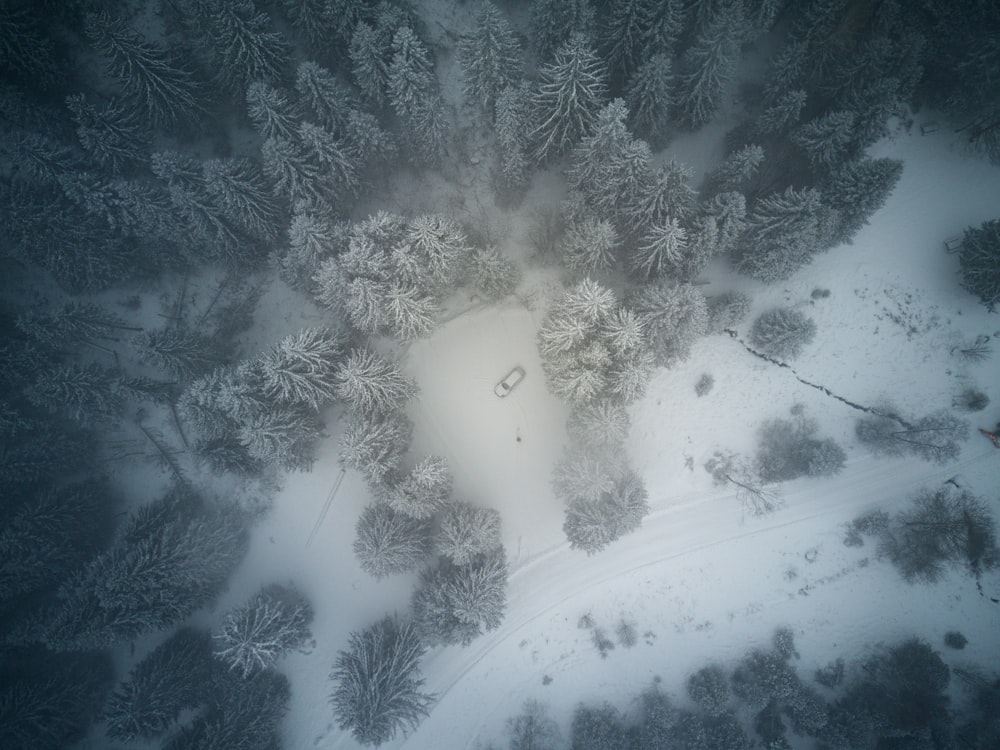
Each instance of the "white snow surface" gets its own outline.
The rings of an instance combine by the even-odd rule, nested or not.
[[[876,644],[918,634],[940,649],[943,632],[959,628],[970,640],[963,652],[941,650],[948,662],[997,669],[1000,638],[1000,580],[995,572],[983,577],[984,597],[971,577],[958,570],[933,586],[908,586],[876,553],[870,540],[861,549],[843,546],[843,525],[866,510],[900,508],[915,490],[953,478],[983,497],[997,513],[1000,452],[974,433],[957,462],[941,466],[912,459],[872,459],[852,438],[858,412],[751,356],[727,335],[705,338],[681,366],[656,372],[645,397],[631,408],[630,456],[647,483],[652,511],[639,530],[592,557],[568,548],[562,532],[562,509],[548,486],[549,471],[563,441],[566,408],[547,393],[534,342],[544,305],[518,302],[537,299],[540,281],[529,277],[517,297],[494,306],[473,305],[403,354],[403,362],[422,390],[408,411],[416,424],[411,460],[432,453],[446,456],[455,474],[457,498],[500,509],[511,571],[506,621],[468,647],[433,648],[421,666],[426,688],[438,696],[431,714],[415,731],[384,746],[412,750],[476,747],[491,740],[502,742],[505,722],[529,697],[544,700],[566,733],[571,709],[577,702],[608,700],[622,708],[655,677],[682,702],[686,675],[709,661],[731,666],[747,649],[768,644],[775,626],[794,630],[803,678],[838,656],[851,662]],[[1000,322],[958,286],[957,259],[944,253],[942,239],[995,216],[1000,170],[965,154],[956,136],[943,131],[923,138],[915,127],[877,145],[871,155],[904,159],[903,177],[888,203],[852,243],[822,256],[787,282],[769,287],[733,275],[720,265],[705,272],[707,294],[735,287],[753,294],[754,308],[739,332],[744,336],[755,314],[779,303],[800,307],[818,323],[817,340],[792,364],[798,375],[864,405],[888,396],[900,409],[917,414],[948,407],[958,388],[973,382],[991,397],[991,407],[972,417],[973,427],[993,425],[1000,400],[995,357],[986,363],[963,364],[948,352],[954,343],[981,334],[1000,336]],[[379,582],[361,572],[351,550],[356,520],[369,497],[360,477],[350,471],[312,544],[306,543],[337,475],[338,413],[328,414],[329,438],[312,473],[289,475],[268,517],[256,527],[249,556],[216,613],[242,602],[264,582],[293,580],[316,606],[315,643],[308,654],[293,654],[279,665],[292,681],[292,704],[283,726],[285,747],[355,748],[354,740],[337,726],[328,699],[328,670],[350,634],[389,612],[406,612],[416,576],[400,576]],[[715,487],[702,465],[718,448],[752,456],[756,427],[763,419],[784,416],[798,402],[849,452],[844,472],[827,480],[800,480],[780,486],[783,507],[767,518],[745,517],[728,489]],[[622,618],[633,623],[641,637],[631,649],[619,645],[603,659],[578,621],[586,613],[611,637]],[[492,386],[518,363],[528,376],[507,399],[497,399]],[[517,213],[489,207],[494,225],[523,228],[531,201]],[[712,392],[699,399],[692,388],[703,371],[716,378]],[[830,289],[830,297],[812,300],[813,288]],[[514,243],[524,235],[504,230]]]

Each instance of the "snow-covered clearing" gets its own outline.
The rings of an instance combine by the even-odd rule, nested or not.
[[[872,644],[916,633],[937,644],[946,629],[961,629],[970,640],[965,652],[944,652],[952,662],[995,668],[1000,645],[1000,582],[995,573],[983,578],[984,598],[970,577],[954,573],[935,586],[908,586],[867,546],[855,550],[842,545],[843,524],[867,509],[898,507],[916,487],[937,485],[954,476],[997,509],[1000,452],[974,435],[955,464],[940,466],[912,460],[875,460],[852,439],[855,410],[797,381],[792,373],[757,360],[726,335],[699,341],[689,361],[655,375],[646,397],[632,407],[631,457],[647,483],[653,512],[640,529],[592,558],[568,549],[561,531],[562,511],[549,492],[547,471],[562,439],[565,409],[546,393],[533,337],[545,308],[513,302],[470,309],[410,348],[403,361],[422,389],[409,411],[416,424],[413,456],[444,453],[455,469],[457,497],[501,509],[512,573],[505,624],[465,648],[435,649],[422,664],[428,688],[439,695],[437,707],[416,731],[387,745],[410,750],[470,747],[501,735],[504,721],[530,696],[546,700],[565,729],[571,706],[582,700],[609,700],[621,706],[656,675],[677,695],[688,672],[708,661],[729,662],[750,647],[767,642],[775,625],[789,625],[796,633],[802,675],[838,656],[850,660]],[[753,314],[777,304],[801,306],[818,324],[817,340],[792,365],[801,376],[861,404],[889,396],[902,411],[921,414],[948,406],[959,387],[973,382],[1000,404],[996,362],[962,363],[949,352],[956,340],[998,334],[999,321],[957,286],[957,259],[944,253],[942,239],[993,216],[1000,187],[1000,171],[964,154],[957,139],[946,131],[922,138],[915,127],[879,144],[872,155],[904,159],[903,178],[888,203],[851,245],[832,250],[784,284],[767,287],[733,276],[720,265],[709,269],[707,294],[734,287],[753,294]],[[388,612],[406,610],[415,575],[375,582],[360,570],[351,551],[355,522],[368,497],[361,479],[349,472],[312,544],[306,543],[340,470],[336,458],[340,425],[335,410],[328,415],[329,433],[313,472],[288,476],[269,516],[255,529],[250,555],[216,613],[242,602],[264,582],[294,580],[316,607],[315,646],[309,654],[294,654],[281,665],[293,684],[291,711],[283,726],[287,747],[356,747],[349,734],[337,729],[327,698],[329,668],[350,634]],[[785,415],[796,401],[849,451],[844,473],[830,480],[802,480],[780,488],[785,507],[766,519],[744,518],[729,490],[715,487],[702,465],[718,448],[751,455],[760,420]],[[612,637],[621,618],[634,622],[640,638],[630,650],[619,646],[603,659],[576,621],[587,612]],[[496,399],[492,386],[517,363],[528,375],[507,400]],[[491,208],[491,222],[523,229],[533,199],[514,213]],[[692,388],[704,371],[716,378],[712,391],[699,399]],[[990,426],[998,414],[993,406],[973,416],[974,426]],[[829,297],[812,298],[815,288],[830,289]],[[287,309],[280,300],[264,299],[270,308]],[[300,324],[317,323],[311,309]]]

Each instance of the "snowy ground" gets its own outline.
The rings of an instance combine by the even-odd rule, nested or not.
[[[561,532],[562,515],[547,486],[548,466],[558,449],[565,410],[546,393],[533,339],[542,311],[510,302],[462,314],[410,349],[405,364],[422,388],[413,406],[416,454],[441,453],[451,460],[460,497],[501,509],[512,568],[507,619],[500,629],[463,648],[436,649],[424,661],[423,674],[440,699],[432,714],[415,732],[388,745],[409,750],[470,747],[500,735],[505,721],[529,696],[544,699],[564,725],[571,707],[580,700],[625,701],[658,674],[665,689],[677,692],[688,672],[709,661],[730,662],[784,623],[796,631],[803,675],[836,657],[856,658],[859,649],[916,632],[937,645],[946,629],[960,629],[970,641],[955,661],[993,667],[1000,647],[1000,606],[979,595],[972,580],[957,574],[932,587],[906,586],[869,546],[855,550],[842,545],[842,525],[866,509],[898,507],[916,487],[934,486],[954,476],[995,504],[1000,452],[974,436],[958,462],[949,466],[869,458],[851,439],[855,411],[752,357],[725,335],[702,340],[683,366],[656,374],[648,395],[632,409],[631,455],[646,479],[654,511],[639,531],[592,558],[568,549]],[[948,406],[958,387],[973,381],[1000,404],[995,362],[964,365],[948,353],[955,340],[996,332],[1000,323],[956,285],[957,259],[942,252],[942,239],[993,215],[1000,171],[963,154],[958,143],[944,132],[927,137],[904,133],[875,147],[875,154],[905,159],[904,177],[887,205],[851,245],[835,249],[782,285],[765,288],[715,268],[708,292],[736,286],[754,294],[755,312],[776,304],[801,305],[818,324],[817,340],[794,365],[799,375],[861,404],[889,395],[903,409],[921,413]],[[326,673],[349,634],[386,612],[406,609],[412,576],[377,583],[359,571],[351,551],[353,524],[367,498],[359,478],[349,474],[313,544],[305,544],[336,475],[335,426],[313,473],[289,477],[270,517],[257,529],[245,571],[219,609],[245,598],[261,581],[294,579],[317,605],[316,646],[309,655],[293,655],[282,666],[293,682],[292,711],[285,723],[286,746],[351,748],[355,742],[333,726]],[[756,423],[783,414],[797,401],[849,450],[844,473],[827,481],[800,481],[781,488],[785,507],[766,519],[744,518],[728,491],[713,487],[702,463],[719,447],[750,454]],[[641,639],[631,650],[619,646],[603,660],[576,621],[586,612],[611,635],[622,617],[635,623]],[[491,386],[516,363],[529,375],[508,400],[496,399]],[[693,386],[702,371],[714,374],[715,387],[706,397],[695,398]],[[996,575],[983,580],[987,595],[1000,596]],[[984,427],[996,420],[996,407],[978,416]],[[831,296],[813,301],[809,293],[819,286]]]

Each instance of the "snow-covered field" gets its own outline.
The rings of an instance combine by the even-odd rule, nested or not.
[[[549,469],[562,441],[565,409],[546,392],[533,337],[544,311],[511,300],[495,307],[473,307],[410,348],[403,363],[422,389],[409,411],[416,424],[413,455],[443,454],[454,468],[457,497],[500,509],[512,572],[505,624],[466,647],[435,648],[422,663],[426,686],[438,695],[437,706],[417,730],[386,745],[410,750],[471,747],[502,735],[504,722],[528,697],[542,698],[565,728],[571,707],[579,701],[608,700],[627,710],[629,698],[658,675],[664,688],[678,695],[686,674],[709,661],[727,662],[768,639],[775,626],[787,625],[795,631],[803,675],[839,656],[849,660],[876,644],[916,633],[937,645],[946,629],[962,629],[970,645],[946,658],[996,669],[1000,642],[1000,580],[995,572],[983,578],[984,597],[970,577],[956,573],[933,586],[909,586],[868,546],[845,548],[842,525],[867,509],[899,507],[913,490],[954,478],[996,507],[1000,452],[975,434],[956,463],[941,466],[910,459],[873,459],[853,439],[854,409],[798,381],[793,373],[756,360],[726,335],[703,339],[682,366],[656,374],[644,399],[633,405],[629,451],[646,482],[653,511],[641,528],[592,558],[568,548],[561,529],[562,511],[548,488]],[[754,313],[779,303],[800,306],[818,323],[818,338],[793,365],[799,376],[864,405],[888,396],[903,411],[923,413],[948,406],[959,387],[973,382],[1000,404],[996,362],[961,364],[949,351],[957,340],[1000,335],[1000,321],[957,286],[957,259],[944,253],[941,240],[995,215],[1000,171],[963,153],[957,138],[945,131],[923,138],[915,127],[877,145],[872,155],[904,159],[904,176],[890,199],[851,245],[834,249],[784,283],[766,288],[713,267],[707,293],[737,287],[754,295]],[[328,414],[330,433],[313,472],[288,476],[269,516],[256,528],[249,556],[217,612],[241,602],[263,582],[294,580],[316,607],[312,653],[291,655],[281,666],[293,684],[292,706],[283,728],[286,747],[356,747],[348,733],[337,730],[327,698],[329,668],[350,634],[388,612],[405,610],[416,577],[405,576],[377,582],[360,571],[351,549],[355,522],[368,497],[361,478],[349,472],[311,543],[307,543],[337,476],[337,413]],[[797,402],[849,451],[845,471],[830,480],[799,480],[780,488],[784,507],[766,518],[745,518],[730,491],[714,486],[702,464],[717,448],[752,454],[755,424],[785,414]],[[602,657],[577,622],[585,613],[610,634],[623,618],[636,626],[640,641]],[[492,385],[517,363],[528,376],[508,399],[496,399]],[[692,386],[704,371],[716,378],[712,392],[698,399]],[[985,428],[997,420],[993,405],[974,417]],[[491,208],[493,221],[513,221],[518,217]],[[815,288],[830,289],[829,297],[812,299]]]

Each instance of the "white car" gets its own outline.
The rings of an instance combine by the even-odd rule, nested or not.
[[[526,374],[524,369],[520,366],[516,366],[495,386],[494,391],[497,396],[501,398],[505,397],[524,379]]]

